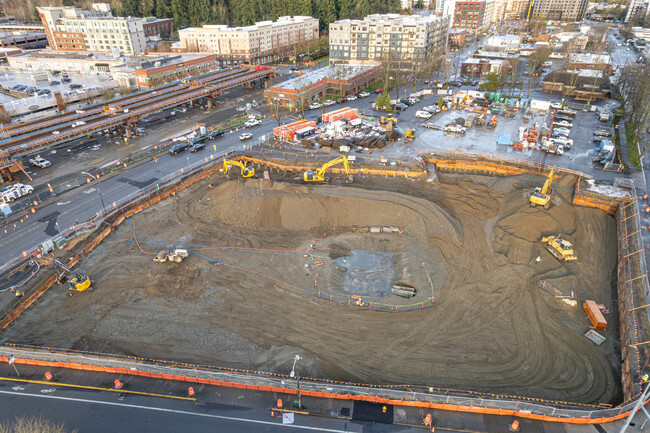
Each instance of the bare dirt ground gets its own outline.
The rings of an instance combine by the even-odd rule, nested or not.
[[[528,207],[528,194],[543,181],[533,176],[501,178],[444,175],[432,182],[359,178],[352,184],[305,186],[288,179],[271,183],[260,180],[228,180],[221,174],[181,192],[175,197],[142,212],[123,225],[79,266],[95,280],[95,291],[68,297],[63,288],[53,288],[2,335],[2,341],[99,351],[274,372],[288,373],[294,354],[302,355],[298,375],[377,384],[407,384],[444,387],[588,403],[616,403],[621,399],[615,299],[612,294],[616,256],[615,220],[601,211],[569,205],[572,178],[557,182],[551,210]],[[349,298],[356,289],[346,286],[345,270],[331,260],[327,248],[392,253],[392,282],[407,281],[436,301],[431,307],[411,312],[390,313],[324,300],[306,292],[319,290]],[[590,298],[609,307],[607,341],[600,347],[583,337],[590,325],[580,305]],[[579,261],[560,264],[539,241],[543,235],[560,233],[573,242]],[[172,242],[197,252],[180,264],[155,264],[151,257],[163,247],[149,242]],[[396,226],[404,235],[366,233],[359,227]],[[365,298],[385,296],[385,291],[361,285]],[[578,305],[572,306],[557,296],[568,296],[573,292]],[[307,273],[306,265],[324,262]],[[315,240],[317,248],[303,255]],[[377,302],[391,302],[391,296]]]

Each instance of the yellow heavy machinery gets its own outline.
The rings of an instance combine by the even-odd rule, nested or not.
[[[414,142],[413,141],[415,137],[415,131],[411,129],[407,129],[404,140],[405,145],[406,144],[412,142]]]
[[[230,166],[238,166],[241,170],[241,174],[243,178],[249,178],[255,176],[255,169],[251,166],[245,166],[242,162],[234,160],[230,160],[224,159],[223,162],[223,170],[224,174],[227,174]]]
[[[341,163],[344,165],[345,171],[348,176],[348,180],[352,182],[352,177],[350,174],[348,159],[344,156],[340,157],[332,160],[322,165],[315,173],[313,169],[309,169],[304,173],[303,178],[305,182],[321,182],[325,181],[324,173],[328,168],[332,167]]]
[[[530,206],[542,206],[547,210],[550,206],[551,191],[551,186],[555,170],[555,166],[550,172],[542,188],[537,187],[530,198]]]
[[[572,243],[566,240],[562,239],[560,235],[555,236],[542,237],[542,242],[546,244],[546,248],[560,261],[570,261],[577,260],[577,256],[574,255],[573,247]]]
[[[56,259],[53,259],[54,264],[59,267],[61,271],[58,275],[57,283],[62,284],[67,284],[70,291],[82,292],[88,289],[92,286],[92,282],[88,276],[84,276],[72,270],[67,266],[62,263]]]
[[[394,117],[389,117],[381,116],[380,119],[380,123],[383,124],[391,123],[396,124],[398,123],[398,119]]]

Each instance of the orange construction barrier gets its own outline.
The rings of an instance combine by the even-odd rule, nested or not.
[[[432,421],[432,416],[431,414],[427,414],[423,421],[423,424],[427,426],[430,426]]]
[[[282,408],[283,406],[283,404],[282,399],[277,399],[277,406],[278,408]]]
[[[51,381],[53,377],[51,373],[48,371],[46,371],[44,375],[44,376],[46,380],[47,381]]]
[[[123,385],[123,384],[120,380],[116,379],[114,382],[115,389],[122,389]]]
[[[194,387],[189,387],[188,390],[188,395],[191,397],[195,396],[195,392],[193,388]]]
[[[519,422],[518,420],[514,420],[509,427],[509,430],[513,432],[518,432],[519,430]]]
[[[646,192],[643,196],[643,200],[647,200],[648,199],[648,195]]]

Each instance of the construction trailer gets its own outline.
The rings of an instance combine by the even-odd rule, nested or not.
[[[306,120],[301,120],[284,125],[278,126],[273,129],[273,135],[278,138],[283,139],[289,139],[294,140],[295,138],[296,131],[304,129],[309,127],[316,128],[316,121],[311,121],[304,119]]]

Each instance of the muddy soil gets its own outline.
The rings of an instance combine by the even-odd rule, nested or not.
[[[359,178],[352,184],[304,186],[288,178],[271,183],[260,180],[226,180],[218,174],[141,213],[123,224],[79,266],[95,280],[95,291],[68,297],[63,288],[53,288],[1,336],[3,341],[108,352],[281,373],[289,373],[295,353],[302,356],[299,375],[378,384],[406,384],[443,387],[588,403],[616,403],[621,399],[615,300],[612,295],[616,255],[615,220],[601,211],[571,206],[569,200],[573,179],[557,182],[550,211],[529,207],[528,194],[543,181],[533,176],[500,178],[442,175],[432,182]],[[320,299],[309,292],[321,291],[352,297],[344,285],[345,271],[329,257],[330,246],[336,251],[359,250],[392,254],[394,281],[409,282],[436,299],[432,307],[420,311],[388,313]],[[590,324],[580,306],[587,298],[608,306],[606,340],[600,347],[583,337]],[[543,235],[560,233],[574,244],[578,261],[561,264],[539,242]],[[197,252],[180,264],[155,264],[152,259],[165,243],[181,245]],[[402,233],[366,233],[362,227],[399,227]]]

